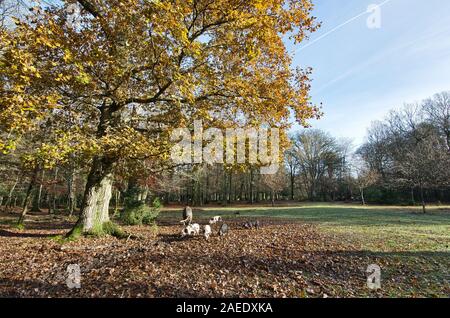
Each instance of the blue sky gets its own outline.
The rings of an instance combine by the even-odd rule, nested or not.
[[[435,93],[450,89],[450,1],[446,0],[312,0],[315,4],[314,14],[322,24],[321,29],[310,37],[309,41],[296,45],[288,44],[289,52],[294,55],[294,65],[304,67],[309,66],[313,68],[312,98],[315,103],[322,102],[325,115],[320,121],[312,121],[312,126],[329,132],[338,138],[350,138],[356,146],[363,141],[368,127],[372,121],[383,119],[390,109],[401,107],[405,103],[412,103],[431,96]],[[371,13],[364,13],[370,4],[384,3],[381,8],[381,29],[369,29],[366,23]]]

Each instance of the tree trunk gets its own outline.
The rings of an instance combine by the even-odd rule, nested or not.
[[[422,202],[423,213],[426,213],[426,206],[424,196],[424,190],[422,184],[420,187],[421,202]]]
[[[45,177],[45,170],[43,170],[41,179],[39,183],[39,187],[37,191],[34,196],[33,200],[33,204],[31,210],[31,211],[36,212],[41,212],[40,205],[41,207],[41,202],[43,185],[43,181]]]
[[[68,236],[77,236],[81,234],[92,234],[99,235],[104,233],[104,225],[109,222],[109,205],[112,194],[112,186],[113,180],[112,167],[112,163],[106,159],[102,158],[95,158],[90,172],[88,176],[87,182],[81,208],[79,220],[77,222],[74,228],[69,232]]]
[[[450,131],[447,131],[446,134],[447,146],[449,153],[450,151]]]
[[[312,181],[310,187],[311,185],[310,190],[310,201],[314,201],[314,200],[316,196],[315,181]]]
[[[89,172],[82,201],[79,219],[74,227],[68,234],[69,237],[76,237],[82,234],[89,234],[100,235],[105,233],[117,236],[122,237],[126,234],[113,225],[109,220],[109,205],[112,194],[113,174],[113,169],[115,158],[101,157],[94,157],[90,172]],[[114,101],[109,105],[110,100],[105,99],[100,109],[100,119],[97,131],[97,137],[100,138],[104,137],[111,126],[114,112],[117,106]]]
[[[11,209],[10,213],[11,211],[12,213],[12,204],[13,200],[12,201],[14,191],[16,187],[19,182],[19,176],[17,176],[17,177],[8,194],[8,195],[7,199],[5,203],[4,210],[2,211],[7,211],[8,207],[9,208]]]
[[[228,176],[226,171],[224,169],[223,173],[223,177],[222,192],[223,196],[222,199],[222,203],[225,207],[227,205],[228,201]]]
[[[53,184],[52,188],[53,192],[51,196],[49,198],[49,214],[56,213],[56,209],[57,203],[56,205],[57,187],[58,169],[57,167],[55,168]]]
[[[119,204],[120,198],[120,190],[118,189],[116,189],[115,194],[115,198],[114,202],[115,200],[114,216],[119,215],[120,211],[119,206],[120,202]]]
[[[143,187],[138,187],[137,200],[138,201],[144,203],[146,202],[148,195],[149,190],[147,185]]]
[[[414,194],[414,189],[412,186],[411,191],[411,198],[413,206],[417,205],[416,204]]]
[[[360,190],[362,202],[363,206],[364,205],[366,204],[364,194],[364,188],[361,187]]]
[[[293,173],[291,171],[290,180],[290,186],[291,194],[290,192],[291,198],[292,202],[294,199],[294,188],[295,178]]]
[[[250,180],[249,189],[250,203],[252,204],[254,203],[253,190],[253,169],[250,169]]]
[[[23,205],[22,211],[20,216],[18,222],[19,225],[23,225],[24,220],[28,210],[28,207],[31,202],[32,196],[31,196],[34,185],[35,185],[38,172],[38,169],[36,168],[33,173],[33,175],[30,181],[26,194]]]
[[[67,181],[68,191],[68,204],[67,208],[69,213],[69,216],[72,216],[74,211],[76,207],[76,199],[75,180],[75,169],[72,169],[70,173],[69,177]]]
[[[228,203],[231,204],[232,198],[232,181],[233,181],[232,177],[232,173],[230,170],[229,174],[229,178],[228,191]]]

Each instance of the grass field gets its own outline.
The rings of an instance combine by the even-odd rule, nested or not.
[[[218,207],[197,209],[196,217],[207,218],[213,215],[220,215],[226,218],[247,217],[264,217],[290,219],[297,221],[316,224],[321,230],[332,233],[349,235],[362,242],[364,247],[373,251],[434,251],[449,252],[450,238],[450,207],[443,206],[437,207],[429,207],[426,214],[421,213],[421,207],[367,206],[340,204],[306,204],[302,206],[278,207],[234,207],[222,208]],[[179,209],[168,208],[163,211],[162,217],[172,217],[179,216]],[[239,211],[239,215],[234,214]]]

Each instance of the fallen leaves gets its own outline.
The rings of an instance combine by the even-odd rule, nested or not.
[[[3,225],[4,233],[11,233],[11,236],[0,236],[0,296],[13,297],[322,297],[346,297],[371,295],[365,284],[365,267],[374,261],[374,256],[360,251],[358,245],[323,234],[314,226],[282,220],[265,219],[260,230],[245,230],[239,225],[243,222],[227,221],[231,230],[226,237],[213,236],[207,241],[201,236],[182,239],[178,236],[180,229],[177,220],[165,220],[160,225],[158,237],[152,236],[148,227],[128,227],[127,231],[138,234],[139,240],[118,240],[112,237],[85,238],[62,245],[43,234],[61,234],[66,230],[27,229],[19,235]],[[411,276],[411,280],[416,284],[420,277],[397,265],[393,268],[403,273],[400,278],[383,279],[386,288],[375,295],[389,295],[389,286],[405,288],[407,281],[403,277]],[[81,272],[81,289],[69,289],[66,284],[68,264],[79,264]],[[384,268],[390,266],[387,259],[375,259]],[[421,291],[416,290],[410,293],[415,295]]]

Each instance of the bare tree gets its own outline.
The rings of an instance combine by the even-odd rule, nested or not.
[[[381,177],[383,182],[386,182],[392,168],[392,159],[389,150],[390,138],[387,126],[384,122],[375,121],[368,130],[367,141],[357,150],[357,154],[365,161],[369,169],[376,171]]]
[[[335,165],[341,161],[342,155],[335,139],[325,132],[318,130],[307,130],[298,134],[294,137],[293,144],[294,154],[298,163],[299,170],[299,174],[304,184],[307,189],[307,193],[310,200],[314,200],[316,198],[318,189],[321,181],[324,177],[326,173],[331,174],[335,173]]]
[[[359,189],[362,203],[362,205],[366,205],[365,194],[365,189],[370,186],[374,184],[378,181],[379,177],[378,173],[374,170],[370,169],[364,161],[359,158],[357,158],[355,162],[354,167],[356,174],[355,183]]]
[[[270,193],[271,203],[273,207],[275,204],[275,200],[278,193],[282,191],[285,187],[287,183],[287,177],[284,170],[283,169],[279,169],[276,174],[272,174],[262,175],[261,178],[262,182],[270,191]]]
[[[449,184],[450,177],[448,168],[450,165],[450,157],[447,151],[443,151],[445,146],[443,144],[440,139],[435,136],[429,136],[429,137],[421,141],[412,149],[405,149],[405,153],[404,160],[397,162],[397,168],[401,174],[401,178],[407,183],[412,184],[420,189],[420,193],[423,211],[426,214],[426,205],[424,191],[427,188],[436,188],[440,186],[444,186]]]
[[[450,91],[435,94],[434,97],[426,100],[423,105],[423,110],[425,113],[429,122],[439,130],[439,132],[446,141],[447,150],[450,151]]]
[[[295,190],[295,183],[296,175],[298,171],[298,164],[297,159],[295,155],[295,148],[291,148],[286,151],[285,156],[285,160],[287,168],[289,174],[290,194],[290,199],[294,201],[295,194],[294,196]]]

